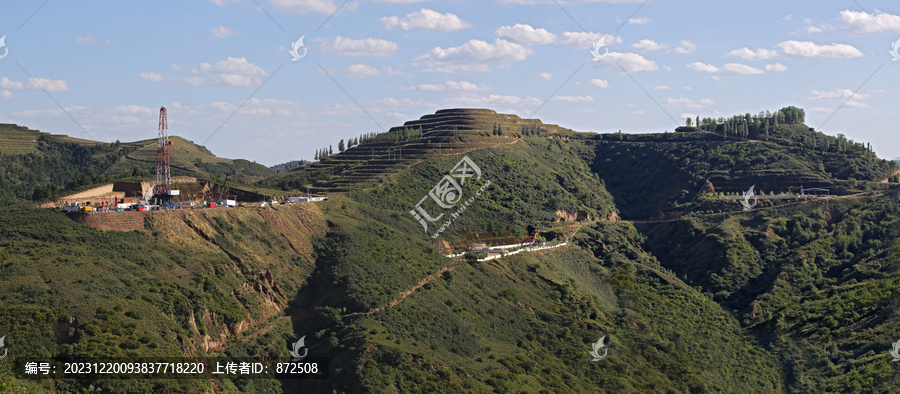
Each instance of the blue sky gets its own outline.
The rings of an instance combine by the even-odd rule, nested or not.
[[[900,146],[893,143],[900,95],[900,65],[889,52],[900,37],[900,3],[868,0],[768,1],[557,0],[445,0],[208,0],[147,2],[31,0],[2,3],[0,37],[6,36],[0,62],[0,123],[15,123],[48,132],[109,141],[129,141],[156,137],[159,106],[168,107],[170,133],[204,144],[219,156],[250,159],[266,165],[313,157],[314,150],[363,133],[382,131],[442,108],[478,107],[535,118],[581,131],[670,132],[687,114],[718,117],[795,105],[807,109],[807,123],[818,130],[873,144],[877,154],[888,159],[900,157]],[[307,56],[292,62],[291,45],[303,35]],[[605,44],[597,61],[589,51],[598,40]]]

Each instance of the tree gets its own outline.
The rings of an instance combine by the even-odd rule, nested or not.
[[[345,140],[341,139],[338,144],[338,146],[339,152],[343,152],[345,150],[344,141]]]
[[[685,121],[686,126],[690,127],[691,125],[692,127],[692,119],[691,117],[687,117]]]
[[[701,126],[699,114],[696,118],[696,126],[699,127]]]
[[[333,154],[332,146],[330,145],[329,144],[328,152],[328,156],[329,156]]]

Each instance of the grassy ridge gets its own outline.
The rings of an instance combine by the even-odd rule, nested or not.
[[[314,206],[292,206],[273,210],[227,210],[156,214],[148,216],[148,232],[103,232],[76,224],[59,211],[15,208],[0,209],[0,329],[7,337],[6,346],[18,355],[143,356],[156,357],[220,355],[261,357],[283,354],[288,342],[296,340],[292,325],[280,315],[312,273],[312,237],[324,231],[324,221]],[[116,391],[191,391],[212,389],[208,381],[126,381],[58,382],[57,389],[75,390],[92,385]],[[218,386],[235,388],[235,382],[217,381]]]
[[[722,305],[737,312],[743,323],[769,339],[769,348],[780,355],[789,372],[788,383],[792,391],[888,391],[896,376],[889,362],[887,351],[900,333],[896,328],[900,320],[896,312],[900,301],[896,294],[900,281],[898,272],[900,227],[895,191],[868,197],[840,199],[826,203],[812,202],[785,209],[769,209],[753,215],[738,215],[724,220],[692,217],[661,227],[648,236],[648,249],[658,257],[664,266],[684,277],[689,284],[700,286]]]

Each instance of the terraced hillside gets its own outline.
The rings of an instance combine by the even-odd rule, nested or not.
[[[346,192],[352,189],[359,190],[377,186],[387,181],[392,175],[424,159],[436,157],[455,158],[475,149],[516,143],[525,138],[585,138],[585,134],[551,124],[545,124],[536,119],[523,119],[515,115],[498,113],[489,109],[444,109],[392,128],[388,132],[380,134],[373,140],[353,147],[309,165],[259,181],[260,185],[294,190],[309,187],[312,192]]]
[[[865,191],[872,186],[865,182],[881,182],[896,172],[896,163],[877,158],[875,154],[859,147],[839,149],[822,147],[825,136],[813,132],[804,124],[783,125],[773,132],[769,142],[759,140],[728,138],[708,132],[640,134],[599,134],[589,143],[596,148],[596,160],[591,164],[615,198],[625,219],[646,219],[672,212],[693,209],[688,205],[701,197],[718,193],[740,193],[755,185],[756,192],[772,193],[799,191],[800,186],[826,188],[834,194],[842,195]],[[816,148],[791,141],[818,139],[819,143]],[[792,140],[775,138],[785,134],[792,134]]]

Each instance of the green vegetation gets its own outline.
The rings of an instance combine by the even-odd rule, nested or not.
[[[886,350],[900,337],[897,293],[900,288],[900,189],[882,181],[894,175],[896,164],[875,158],[870,149],[843,137],[824,136],[803,125],[803,110],[789,106],[779,111],[721,120],[696,119],[679,133],[590,135],[487,110],[443,110],[385,132],[337,142],[338,153],[322,151],[321,161],[256,181],[254,187],[332,191],[330,201],[260,209],[252,208],[150,213],[145,218],[146,232],[102,232],[80,225],[61,212],[19,206],[0,208],[0,329],[10,349],[26,349],[36,355],[176,355],[281,358],[294,340],[305,334],[310,356],[330,357],[330,380],[313,381],[22,381],[0,373],[0,391],[156,391],[292,392],[300,390],[358,392],[891,392],[897,376]],[[489,182],[438,238],[432,238],[436,221],[426,232],[409,212],[466,155],[481,169],[481,179],[466,180],[461,197],[468,199]],[[538,233],[543,239],[569,239],[568,246],[481,262],[443,257],[478,243],[495,243]],[[718,195],[738,195],[752,185],[767,195],[807,187],[825,187],[841,197],[800,200],[761,200],[756,209],[744,213],[735,200],[717,200]],[[67,146],[102,177],[128,168],[107,145],[37,140],[35,146]],[[184,141],[184,156],[200,159],[183,168],[218,180],[225,169],[240,166],[245,183],[265,174],[247,161],[206,160],[207,150]],[[28,167],[45,159],[35,150],[8,156],[30,174],[45,173]],[[604,335],[609,357],[593,363],[587,350]],[[60,192],[45,184],[31,185],[27,197],[44,198]],[[618,217],[668,219],[619,222]],[[148,151],[127,152],[134,159]]]

